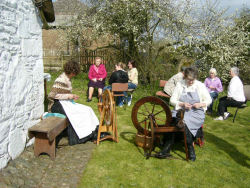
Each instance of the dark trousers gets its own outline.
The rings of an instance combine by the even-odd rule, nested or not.
[[[227,112],[227,107],[238,107],[242,105],[243,103],[244,105],[244,102],[240,102],[235,100],[231,98],[229,98],[226,96],[223,97],[219,99],[218,112],[219,116],[224,116],[224,112]]]
[[[73,145],[87,142],[87,141],[91,140],[94,134],[94,132],[88,136],[81,139],[79,139],[79,138],[75,131],[70,122],[67,128],[60,134],[58,135],[56,139],[56,143],[58,144],[58,143],[62,137],[68,135],[68,137],[69,145]],[[58,102],[60,101],[55,99],[54,102],[53,107],[52,105],[51,112],[54,113],[59,113],[64,115],[67,116],[60,102]]]

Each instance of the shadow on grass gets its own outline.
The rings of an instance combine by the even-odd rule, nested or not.
[[[145,156],[144,153],[143,149],[139,149],[141,148],[139,147],[135,144],[135,138],[136,134],[132,132],[121,132],[120,134],[121,138],[122,138],[126,141],[134,145],[138,150],[141,155]],[[181,155],[177,152],[175,151],[180,151],[184,152],[185,155],[184,141],[180,139],[181,140],[175,141],[175,142],[172,149],[170,150],[174,153],[179,157],[180,157],[180,159],[186,160],[186,158]],[[162,148],[163,147],[158,144],[157,143],[155,147],[159,147],[161,150]],[[152,151],[153,153],[156,151]],[[177,157],[176,159],[178,159]]]
[[[135,143],[135,139],[136,133],[132,132],[121,132],[120,134],[121,138],[122,138],[126,141],[134,145],[137,149],[140,154],[144,156],[144,151],[139,148],[141,147],[138,147]]]
[[[215,144],[215,146],[222,150],[223,150],[229,155],[230,155],[233,160],[239,164],[248,168],[250,168],[250,165],[248,164],[247,163],[248,160],[250,160],[250,158],[247,156],[239,152],[235,146],[229,143],[221,138],[218,137],[210,133],[206,132],[205,135],[207,141]]]

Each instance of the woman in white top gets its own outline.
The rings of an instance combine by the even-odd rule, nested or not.
[[[129,79],[128,84],[128,89],[136,89],[138,84],[138,72],[135,64],[137,63],[133,60],[130,60],[128,63],[128,69],[129,67],[128,74]],[[130,94],[127,99],[128,105],[129,107],[131,104],[132,98]]]
[[[238,78],[239,73],[239,69],[236,67],[232,67],[230,70],[230,75],[232,78],[230,81],[228,88],[228,92],[227,96],[225,96],[219,99],[218,111],[219,117],[215,118],[215,120],[224,120],[228,118],[230,114],[227,111],[227,107],[237,107],[243,105],[246,100],[244,93],[243,86],[243,84],[239,77]]]
[[[198,129],[200,129],[204,122],[205,116],[205,112],[208,106],[212,101],[212,100],[204,84],[196,79],[198,74],[196,69],[191,67],[187,67],[184,72],[184,79],[178,82],[170,99],[170,103],[176,108],[173,112],[173,118],[175,115],[177,110],[181,109],[185,110],[184,117],[183,119],[185,124],[185,130],[187,141],[188,152],[190,160],[195,161],[196,158],[195,153],[193,146],[193,142],[197,134]],[[169,143],[172,144],[171,141],[164,146],[163,150],[156,155],[161,155],[165,152],[169,152],[170,148]]]
[[[137,87],[138,83],[138,72],[136,67],[135,62],[134,60],[130,60],[128,63],[128,68],[129,68],[128,72],[129,82],[129,86],[128,84],[129,89],[135,89]]]

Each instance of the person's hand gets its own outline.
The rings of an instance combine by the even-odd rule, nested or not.
[[[91,80],[95,82],[98,80],[95,78],[93,79]]]
[[[211,86],[209,86],[210,89],[215,90],[215,87]]]
[[[102,81],[103,79],[104,78],[99,78],[99,81]]]
[[[185,102],[180,105],[186,109],[190,110],[192,107],[192,105],[188,103]]]
[[[71,99],[75,100],[79,99],[79,96],[74,94],[71,94],[69,97],[69,99]]]
[[[205,105],[202,103],[194,103],[192,106],[192,107],[197,109],[203,107]]]

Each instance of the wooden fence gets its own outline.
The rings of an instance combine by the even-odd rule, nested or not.
[[[62,70],[63,64],[68,61],[68,60],[73,59],[78,62],[80,62],[81,67],[83,72],[88,72],[90,65],[94,64],[96,56],[97,57],[101,57],[104,64],[108,72],[112,72],[114,69],[114,64],[121,60],[119,52],[110,50],[108,49],[104,49],[102,50],[84,50],[79,53],[79,55],[73,56],[62,53],[60,53],[56,55],[53,55],[56,53],[44,53],[43,59],[44,61],[44,70],[45,72],[50,71],[58,71]]]

